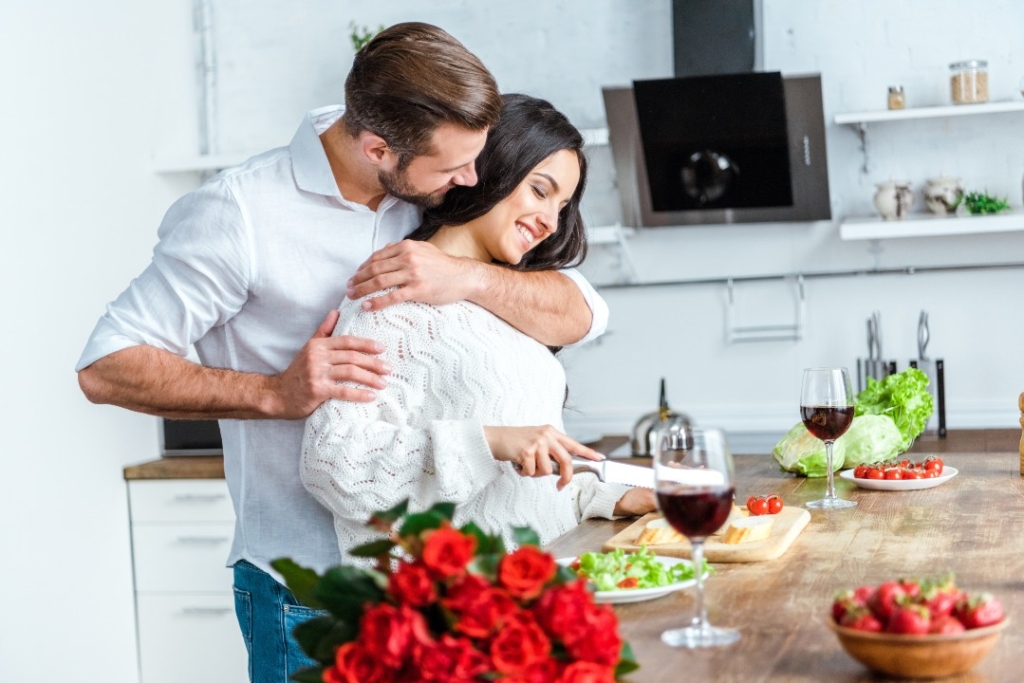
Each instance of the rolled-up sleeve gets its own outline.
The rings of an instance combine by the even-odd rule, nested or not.
[[[565,269],[558,271],[572,280],[579,289],[592,313],[592,323],[587,335],[577,342],[565,346],[567,347],[579,346],[594,340],[606,331],[609,319],[609,310],[607,304],[585,277],[575,269]]]
[[[253,270],[251,241],[242,214],[227,184],[218,177],[178,200],[168,211],[161,224],[151,263],[107,308],[95,327],[76,366],[77,371],[114,352],[137,345],[148,345],[184,356],[192,343],[216,325],[223,324],[237,313],[247,298]]]

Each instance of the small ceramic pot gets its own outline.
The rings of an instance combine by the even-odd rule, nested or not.
[[[896,220],[903,219],[910,211],[914,203],[914,195],[908,181],[890,181],[876,184],[878,188],[874,196],[874,203],[884,220]]]
[[[958,178],[947,177],[943,175],[937,178],[929,179],[924,193],[927,207],[932,213],[942,216],[953,215],[962,201],[964,193]]]

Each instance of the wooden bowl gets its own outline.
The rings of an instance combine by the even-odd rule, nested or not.
[[[1004,618],[1001,622],[992,626],[968,630],[959,633],[916,636],[869,632],[846,628],[837,625],[829,619],[827,623],[836,634],[840,643],[849,655],[870,669],[893,676],[908,678],[934,678],[954,675],[967,671],[987,655],[997,641],[1001,632],[1009,624],[1009,618]]]

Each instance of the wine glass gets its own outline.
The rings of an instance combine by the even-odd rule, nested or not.
[[[847,431],[853,420],[854,411],[852,386],[847,368],[831,367],[827,368],[809,368],[804,370],[800,406],[802,420],[809,432],[824,442],[826,451],[826,467],[827,485],[825,498],[809,502],[806,507],[817,509],[842,509],[856,506],[858,502],[837,497],[834,486],[833,461],[833,442]]]
[[[655,487],[659,508],[670,525],[689,539],[692,549],[691,557],[696,578],[696,611],[689,626],[665,631],[661,640],[669,645],[693,648],[728,645],[740,639],[739,630],[711,626],[708,621],[704,601],[704,542],[706,537],[719,529],[728,517],[734,499],[734,476],[732,459],[723,431],[715,429],[693,429],[687,420],[676,417],[663,422],[658,430],[654,457]]]

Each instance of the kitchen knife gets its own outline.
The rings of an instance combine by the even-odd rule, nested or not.
[[[928,391],[932,396],[936,410],[928,421],[927,428],[933,427],[937,417],[939,401],[938,388],[938,375],[935,361],[927,358],[926,349],[930,339],[930,333],[928,321],[928,313],[922,309],[919,319],[917,341],[918,339],[918,357],[912,364],[924,373],[928,378]]]
[[[595,461],[578,458],[573,458],[573,473],[586,472],[594,472],[602,482],[621,484],[634,487],[654,488],[654,472],[652,468],[625,464],[608,460]],[[559,472],[558,462],[553,462],[555,473]]]

